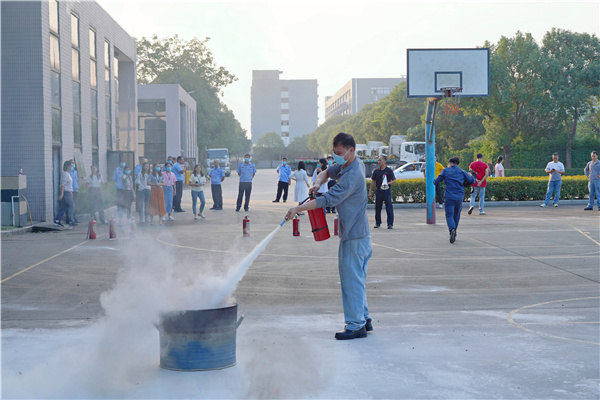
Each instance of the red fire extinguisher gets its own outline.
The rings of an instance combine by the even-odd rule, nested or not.
[[[299,219],[297,215],[296,215],[293,220],[293,236],[300,236],[299,227]]]
[[[243,220],[243,237],[250,237],[250,222],[249,217],[250,216],[246,215]]]
[[[116,229],[117,223],[117,222],[114,218],[109,221],[109,239],[111,240],[116,239],[117,235]]]
[[[338,221],[337,214],[334,220],[334,235],[338,235]]]
[[[87,238],[90,239],[96,239],[96,222],[94,218],[92,217],[91,221],[89,222]]]
[[[316,241],[322,241],[330,238],[330,233],[328,227],[326,218],[325,213],[323,208],[317,208],[309,211],[308,210],[308,214],[312,229],[312,232]],[[314,194],[311,194],[311,197],[314,198]]]

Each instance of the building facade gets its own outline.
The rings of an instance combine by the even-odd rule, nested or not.
[[[286,146],[296,138],[313,132],[318,127],[318,107],[317,80],[281,80],[279,75],[283,72],[276,70],[253,70],[251,93],[251,131],[252,141],[255,145],[260,137],[269,132],[275,132],[279,134]]]
[[[138,85],[138,147],[139,157],[143,157],[152,163],[164,163],[168,156],[183,156],[193,167],[198,161],[196,102],[179,84],[153,84],[151,85]]]
[[[115,162],[124,157],[129,163],[134,161],[137,144],[136,59],[136,42],[96,2],[46,1],[1,1],[1,164],[3,177],[16,175],[21,167],[27,178],[27,192],[33,220],[52,220],[58,204],[58,188],[63,161],[72,159],[76,162],[80,178],[85,178],[90,172],[90,164],[97,164],[104,177],[110,176]]]
[[[337,115],[354,115],[367,104],[375,103],[390,93],[392,89],[400,83],[406,81],[406,77],[398,78],[368,78],[364,79],[354,78],[347,83],[332,96],[325,97],[325,120]]]

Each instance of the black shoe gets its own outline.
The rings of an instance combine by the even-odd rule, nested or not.
[[[238,212],[239,212],[240,208],[241,207],[236,207],[235,211]]]
[[[177,210],[174,210],[174,212],[179,213],[185,212],[185,210],[181,209]]]
[[[335,335],[335,339],[340,340],[349,340],[359,338],[363,338],[367,337],[367,332],[364,326],[358,330],[354,331],[346,329],[342,332],[336,332]]]
[[[72,223],[69,223],[69,226],[73,227],[78,226],[78,224],[74,222],[70,222]]]
[[[372,319],[368,319],[366,320],[365,329],[367,333],[372,333],[373,331]]]
[[[392,225],[388,225],[387,229],[388,228],[389,229],[393,229],[393,226]]]
[[[450,232],[450,243],[454,243],[456,238],[456,229],[452,229]]]
[[[283,203],[286,203],[286,200],[283,200]]]
[[[380,227],[380,224],[377,224],[373,227],[376,229]]]
[[[209,209],[211,210],[216,210],[219,208],[214,206]]]
[[[593,210],[593,207],[587,207],[585,208],[583,209],[585,210]]]
[[[471,215],[473,211],[474,207],[471,206],[468,211],[468,214]]]
[[[250,210],[247,208],[243,209],[247,212]]]
[[[274,200],[271,202],[275,203],[279,202],[279,200]]]
[[[54,223],[54,225],[62,227],[64,227],[64,226],[59,220],[55,220]]]

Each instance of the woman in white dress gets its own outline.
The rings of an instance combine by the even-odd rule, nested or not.
[[[290,184],[292,179],[296,180],[295,188],[294,193],[294,200],[300,203],[304,201],[308,196],[308,189],[310,184],[309,179],[305,170],[305,165],[304,161],[299,161],[298,166],[296,171],[290,175]]]

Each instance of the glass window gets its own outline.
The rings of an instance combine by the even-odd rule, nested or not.
[[[53,142],[60,143],[61,141],[61,113],[60,109],[52,108],[52,134]]]
[[[79,48],[79,19],[76,15],[72,14],[71,15],[71,36],[72,46]]]
[[[110,96],[111,92],[110,87],[110,71],[109,69],[105,69],[105,92],[107,96]]]
[[[110,45],[108,41],[105,41],[104,44],[104,58],[105,66],[106,68],[110,68],[110,50],[109,52]]]
[[[97,91],[92,89],[91,92],[91,107],[92,117],[98,118],[98,96]]]
[[[111,122],[111,98],[108,96],[106,96],[105,99],[106,118],[107,123],[108,122]]]
[[[92,29],[90,29],[89,34],[89,35],[90,57],[95,59],[96,57],[96,32]]]
[[[96,148],[98,148],[99,144],[98,137],[98,120],[94,118],[92,120],[92,146]]]
[[[81,112],[81,86],[79,82],[74,81],[73,84],[73,110],[76,114]]]
[[[106,123],[106,133],[107,147],[108,149],[112,149],[112,144],[111,129],[111,125],[110,123]]]
[[[78,114],[74,114],[73,123],[74,144],[77,146],[81,147],[82,142],[81,131],[81,116]]]
[[[80,81],[80,65],[79,54],[79,50],[72,48],[72,79],[76,81]]]
[[[92,89],[96,89],[97,87],[97,78],[96,61],[94,60],[90,60],[90,84]]]
[[[60,55],[59,38],[54,35],[50,35],[50,62],[51,68],[56,69],[54,70],[60,71]]]
[[[59,33],[58,11],[58,3],[54,0],[50,0],[49,3],[49,26],[51,31],[57,34]]]
[[[114,75],[115,79],[118,79],[119,75],[119,61],[115,56],[114,61]]]
[[[59,73],[55,71],[51,71],[51,77],[52,105],[60,107],[61,103],[60,94],[60,75]]]

